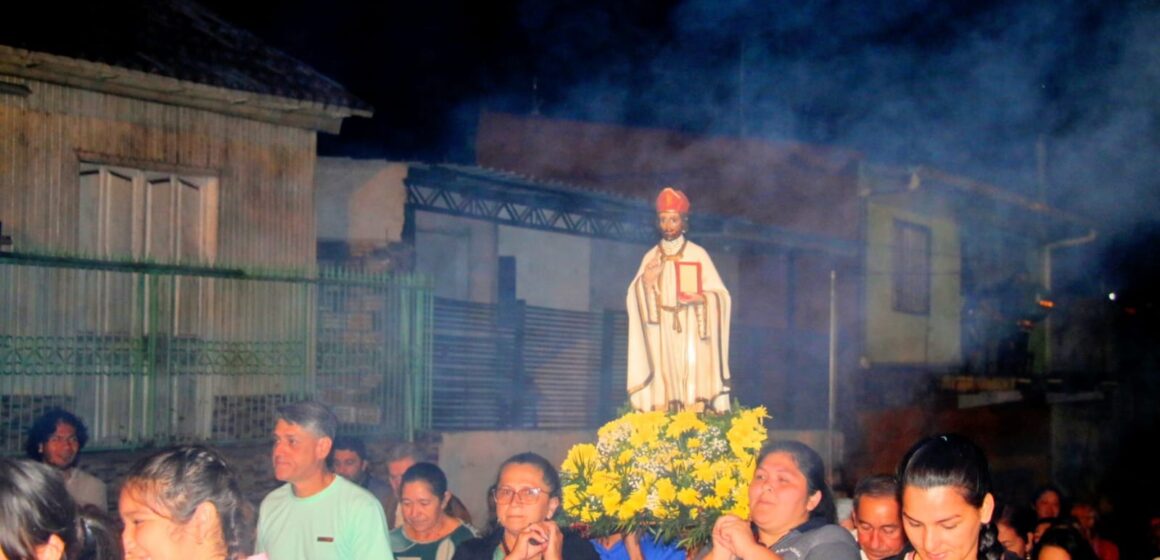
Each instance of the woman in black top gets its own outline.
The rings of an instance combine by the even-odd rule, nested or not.
[[[570,532],[561,530],[553,518],[559,509],[561,501],[561,487],[558,473],[551,463],[538,454],[527,452],[512,456],[501,465],[489,497],[496,510],[491,532],[485,537],[464,541],[457,548],[452,560],[598,560],[599,556],[588,541]]]

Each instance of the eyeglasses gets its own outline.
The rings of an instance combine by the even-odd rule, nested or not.
[[[492,491],[492,495],[497,504],[508,504],[513,502],[518,495],[518,503],[530,503],[536,501],[540,495],[547,491],[538,487],[530,487],[517,490],[509,487],[500,487]]]

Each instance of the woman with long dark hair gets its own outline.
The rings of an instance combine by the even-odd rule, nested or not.
[[[12,560],[109,560],[121,557],[117,539],[109,521],[96,509],[91,507],[79,508],[70,495],[59,472],[47,465],[29,460],[16,460],[0,458],[0,558]]]
[[[898,469],[901,495],[903,526],[909,540],[916,550],[907,559],[929,560],[1001,560],[1006,551],[998,539],[998,531],[992,518],[995,512],[995,500],[991,492],[992,484],[988,463],[982,449],[966,438],[958,435],[949,434],[925,438],[913,446],[904,457]]]

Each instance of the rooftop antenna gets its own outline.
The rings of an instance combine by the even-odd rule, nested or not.
[[[541,114],[542,101],[539,95],[538,86],[538,77],[533,77],[532,84],[532,107],[531,114],[537,116]]]
[[[746,39],[743,34],[739,42],[738,63],[737,105],[738,131],[738,137],[745,137],[747,133],[747,125],[745,115],[744,99],[745,81],[745,59]]]

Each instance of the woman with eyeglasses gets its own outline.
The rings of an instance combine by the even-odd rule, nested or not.
[[[433,463],[421,462],[410,466],[402,475],[399,490],[399,501],[403,524],[390,532],[390,544],[396,560],[450,560],[459,544],[476,536],[472,529],[460,520],[445,513],[445,509],[451,498],[446,477],[442,470]]]
[[[588,541],[573,533],[562,530],[553,519],[561,504],[561,487],[557,471],[547,459],[535,453],[525,452],[509,458],[501,465],[490,494],[495,510],[491,533],[484,537],[463,542],[456,550],[453,560],[598,560],[599,556]]]

